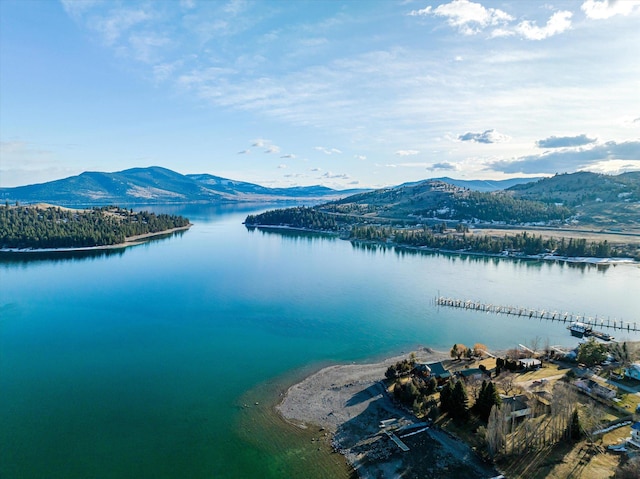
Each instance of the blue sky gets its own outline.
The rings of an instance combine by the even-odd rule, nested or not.
[[[446,0],[386,1],[232,1],[0,0],[0,186],[14,186],[52,180],[88,171],[117,171],[133,167],[159,165],[183,173],[205,173],[272,186],[323,184],[334,188],[377,187],[441,176],[469,179],[500,179],[516,176],[534,176],[581,170],[614,173],[640,169],[640,0],[525,1]]]

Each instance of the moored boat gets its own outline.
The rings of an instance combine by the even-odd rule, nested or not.
[[[586,334],[588,334],[591,330],[590,326],[584,323],[580,322],[573,322],[567,327],[570,331],[573,336],[582,337]]]

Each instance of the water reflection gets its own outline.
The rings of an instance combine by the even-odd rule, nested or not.
[[[248,232],[252,234],[258,232],[264,236],[279,236],[287,241],[294,242],[305,241],[309,243],[320,241],[335,241],[338,239],[335,235],[327,233],[310,232],[298,230],[294,230],[273,228],[274,229],[262,227],[258,228],[250,226],[246,226]]]
[[[0,251],[0,266],[14,267],[25,266],[35,263],[54,263],[69,262],[92,261],[110,257],[120,257],[124,255],[129,248],[156,243],[172,237],[182,237],[188,230],[181,230],[174,232],[155,236],[141,243],[133,245],[103,249],[70,250],[60,251],[30,251],[14,252]]]
[[[608,269],[617,265],[611,264],[580,262],[576,262],[557,260],[543,260],[535,258],[521,258],[506,256],[493,256],[480,254],[468,253],[445,252],[439,251],[413,248],[409,247],[370,242],[351,241],[352,248],[363,251],[370,252],[380,252],[385,253],[389,249],[393,250],[396,255],[401,257],[412,256],[431,256],[440,257],[446,259],[451,263],[455,263],[459,261],[463,263],[490,264],[496,266],[502,262],[507,261],[520,267],[531,269],[539,269],[544,268],[551,270],[558,267],[577,270],[583,273],[593,271],[604,274]]]

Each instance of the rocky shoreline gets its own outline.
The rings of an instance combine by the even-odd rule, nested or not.
[[[432,427],[422,433],[403,439],[411,450],[405,453],[380,429],[380,421],[394,418],[398,424],[413,424],[419,421],[411,413],[397,405],[388,395],[383,381],[385,372],[389,366],[406,357],[406,355],[370,364],[354,364],[330,366],[315,373],[289,388],[276,410],[288,422],[302,428],[316,427],[332,435],[332,445],[334,450],[342,454],[361,478],[398,477],[399,471],[406,477],[491,477],[497,473],[492,466],[484,463],[467,445],[439,429]],[[428,362],[444,360],[450,355],[425,348],[415,351],[417,361]]]

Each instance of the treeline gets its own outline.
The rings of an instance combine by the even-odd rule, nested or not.
[[[0,207],[0,248],[69,248],[105,246],[123,243],[127,237],[160,232],[189,225],[189,220],[181,216],[144,212],[137,212],[113,206],[97,207],[90,210],[72,210],[55,207],[13,206],[6,204]]]
[[[436,233],[432,228],[424,227],[417,229],[401,229],[368,225],[370,226],[357,226],[352,229],[350,239],[355,240],[390,242],[401,246],[424,247],[442,250],[476,252],[480,253],[497,254],[503,253],[531,255],[547,253],[553,253],[560,256],[575,257],[600,257],[625,256],[629,255],[622,249],[613,246],[605,240],[599,242],[593,241],[588,243],[586,239],[544,238],[526,232],[496,237],[487,235],[447,234]]]
[[[292,208],[271,210],[257,215],[248,215],[245,220],[245,225],[250,226],[286,226],[294,228],[306,229],[320,231],[325,231],[338,232],[340,228],[335,216],[333,215],[321,212],[309,207],[296,207]]]
[[[525,223],[557,221],[563,221],[572,215],[572,211],[565,206],[515,198],[508,194],[479,192],[472,191],[467,193],[464,197],[453,195],[451,205],[440,205],[435,208],[419,210],[414,214],[424,217],[435,217],[443,219],[466,220],[479,219],[486,222]]]

